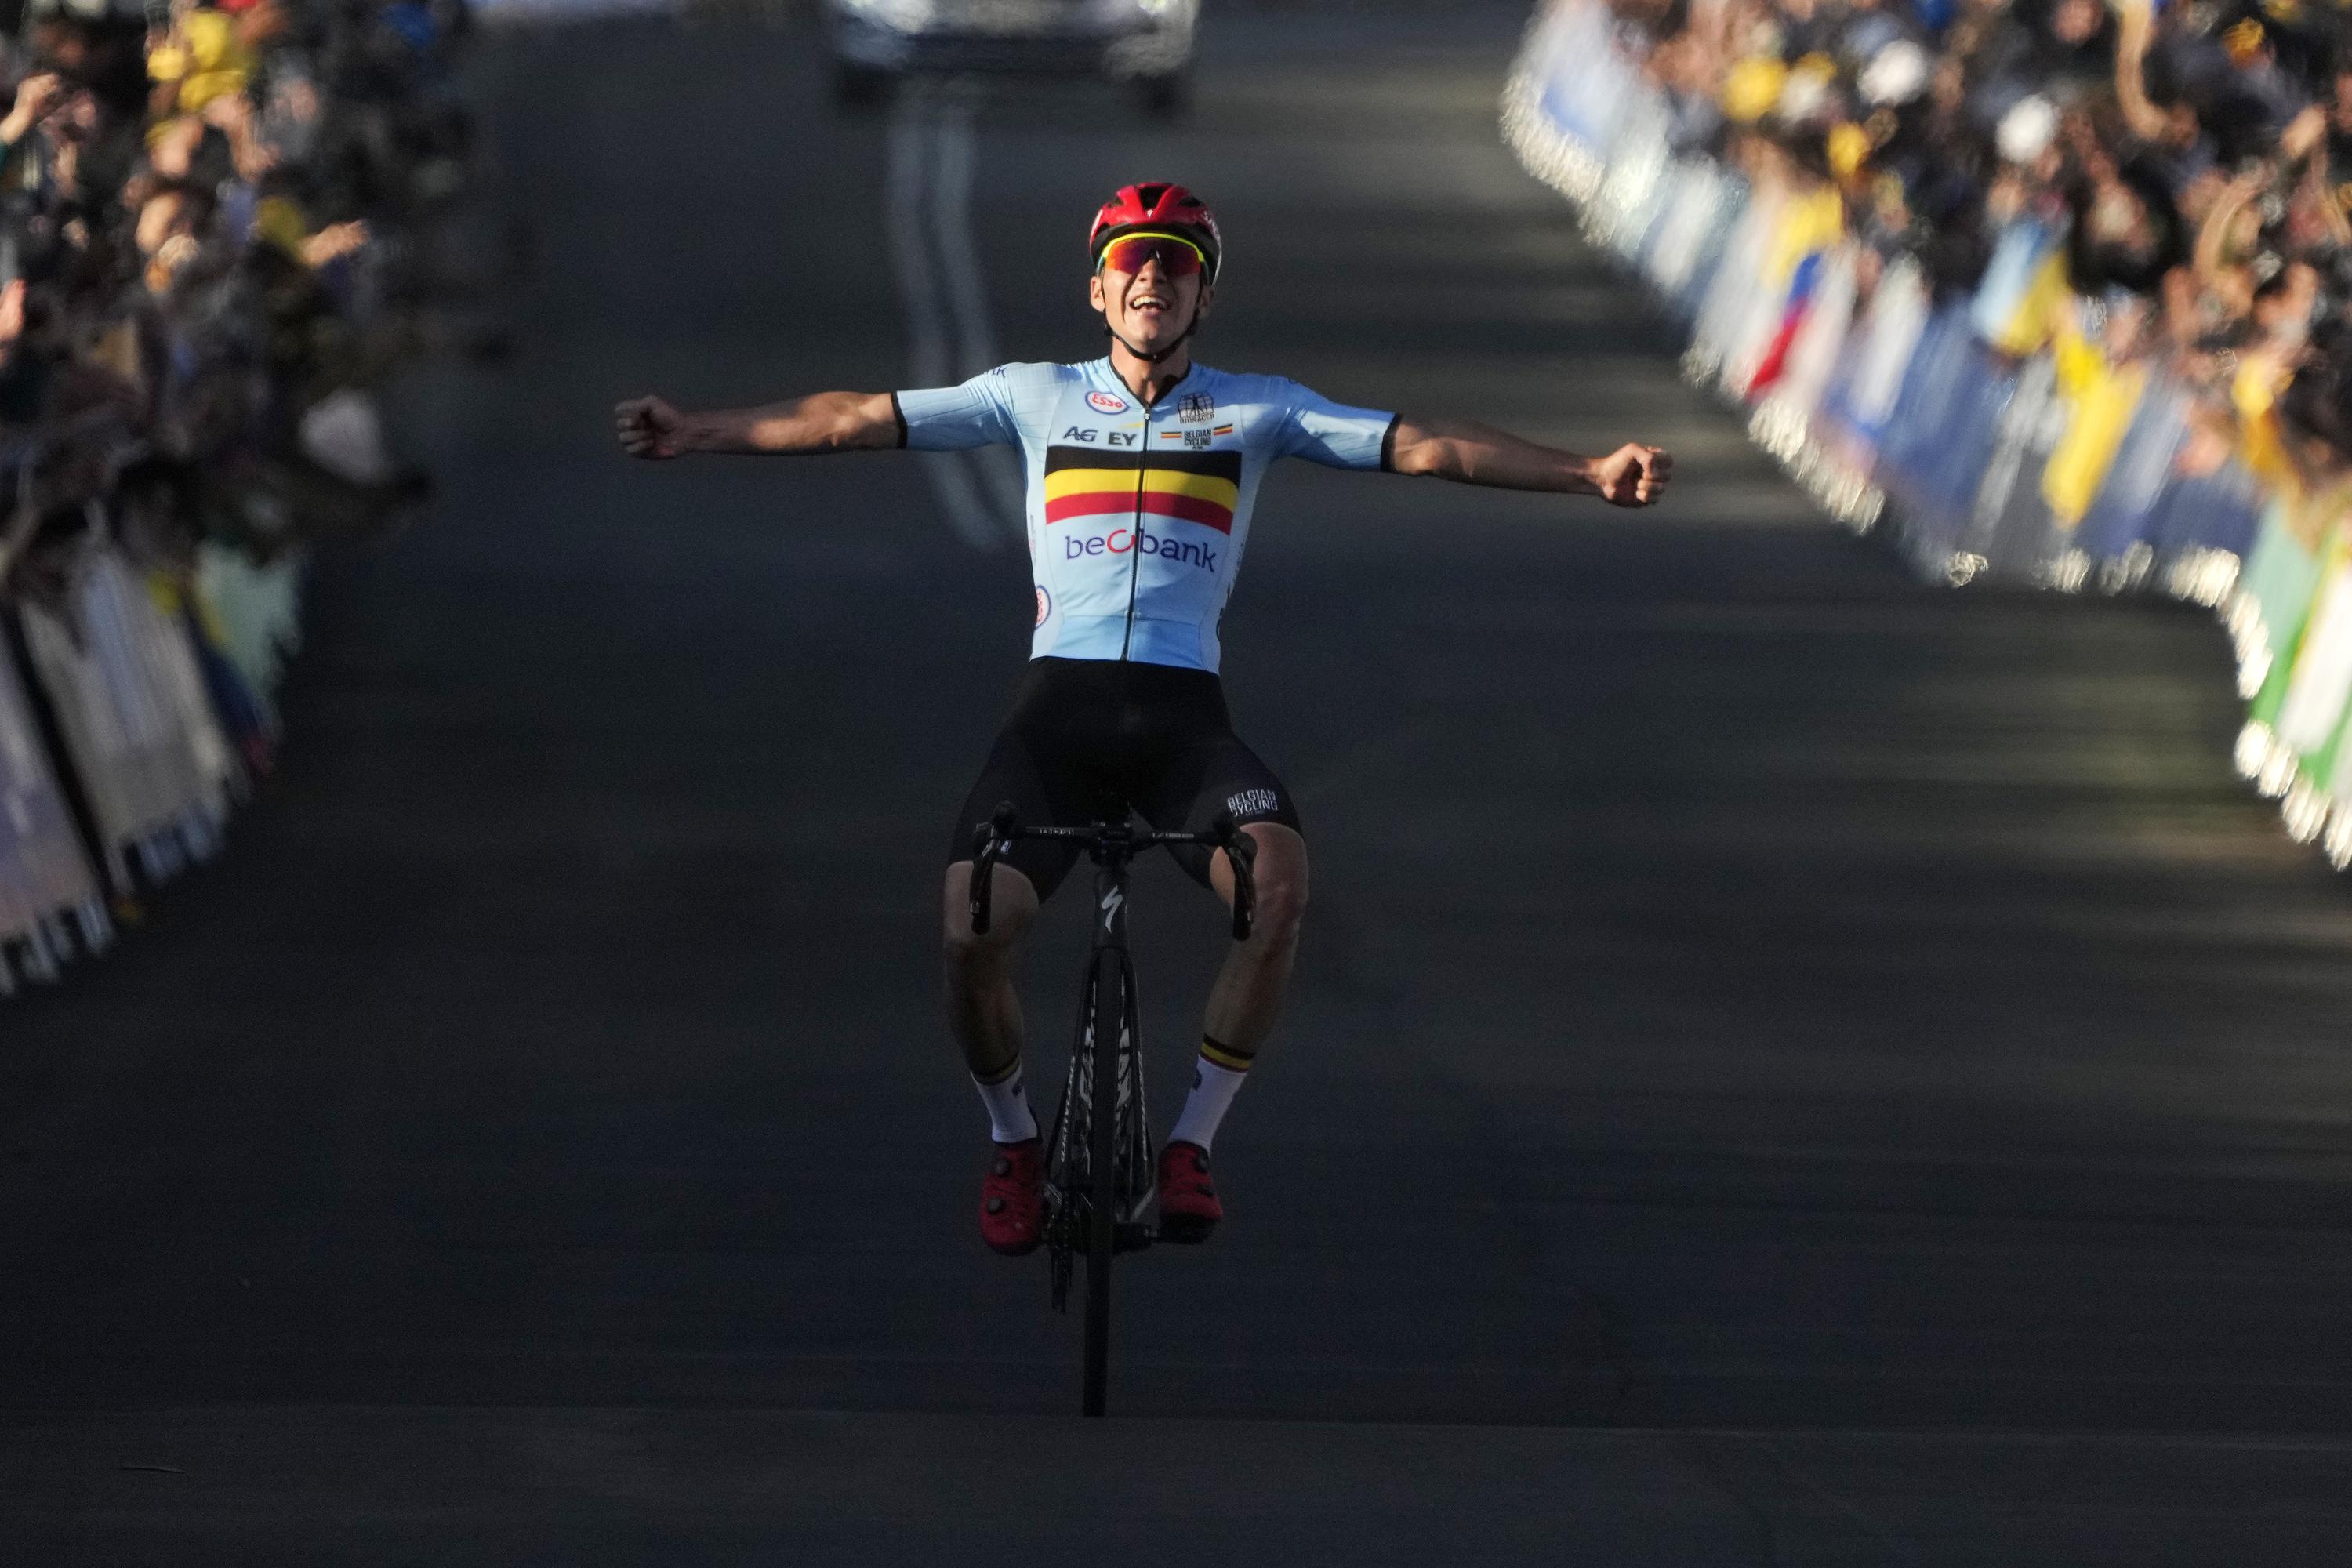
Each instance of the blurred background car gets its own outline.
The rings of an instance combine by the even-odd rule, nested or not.
[[[1164,115],[1181,110],[1188,97],[1200,0],[830,0],[835,44],[836,96],[846,104],[869,105],[886,98],[899,77],[917,74],[995,73],[1108,79],[1131,85],[1147,111]]]

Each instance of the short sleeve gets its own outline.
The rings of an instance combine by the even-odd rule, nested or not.
[[[1014,418],[1011,392],[1004,368],[999,366],[952,387],[895,392],[894,405],[904,432],[906,447],[921,450],[961,450],[994,444],[1017,444],[1020,439]]]
[[[1284,381],[1277,383],[1285,400],[1284,420],[1277,445],[1281,455],[1300,457],[1325,466],[1350,469],[1385,469],[1390,464],[1397,416],[1394,413],[1339,405],[1298,384]]]

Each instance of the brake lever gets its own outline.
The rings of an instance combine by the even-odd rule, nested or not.
[[[1000,804],[989,822],[975,826],[971,878],[969,892],[969,909],[971,929],[975,935],[987,933],[992,921],[992,872],[1017,824],[1013,807],[1009,802]]]
[[[1229,816],[1220,816],[1214,829],[1221,847],[1225,853],[1234,874],[1233,935],[1234,942],[1246,942],[1254,926],[1255,904],[1254,863],[1257,847],[1255,839],[1236,827]]]

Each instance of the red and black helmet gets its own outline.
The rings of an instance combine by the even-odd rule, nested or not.
[[[1212,211],[1185,187],[1171,183],[1148,182],[1123,186],[1097,214],[1089,237],[1089,257],[1098,267],[1106,246],[1129,234],[1164,234],[1189,241],[1202,252],[1205,280],[1213,285],[1221,269],[1222,238]]]

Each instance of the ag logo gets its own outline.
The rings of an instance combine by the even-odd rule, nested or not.
[[[1129,405],[1125,401],[1112,395],[1096,390],[1087,395],[1087,401],[1090,407],[1102,414],[1116,415],[1126,412]]]
[[[1042,626],[1050,614],[1052,601],[1049,593],[1041,584],[1034,587],[1035,602],[1035,625]]]
[[[1205,393],[1184,394],[1180,399],[1178,413],[1179,424],[1211,424],[1214,417],[1214,403],[1212,395]]]

